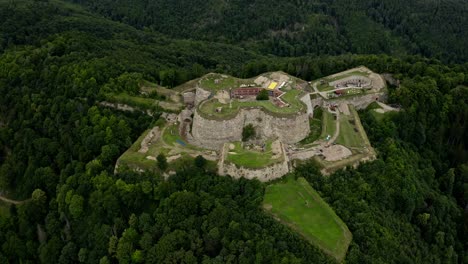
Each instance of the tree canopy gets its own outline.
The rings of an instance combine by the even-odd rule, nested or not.
[[[468,68],[466,49],[466,2],[450,1],[445,4],[435,1],[312,1],[256,1],[251,5],[238,1],[80,1],[76,4],[62,1],[0,1],[0,189],[0,194],[21,201],[14,204],[0,201],[0,263],[159,263],[166,262],[211,263],[333,263],[332,259],[290,229],[266,214],[261,207],[265,185],[259,181],[217,176],[204,168],[206,162],[200,158],[186,164],[174,175],[165,179],[161,171],[136,172],[125,168],[114,174],[117,159],[147,128],[159,121],[160,109],[152,116],[107,108],[100,104],[106,92],[139,93],[138,86],[141,81],[151,81],[170,88],[211,71],[249,78],[265,71],[280,70],[306,80],[311,80],[361,65],[380,73],[389,73],[400,81],[398,86],[388,85],[389,102],[401,105],[403,110],[377,119],[369,109],[360,112],[363,125],[378,153],[377,160],[323,177],[314,163],[302,164],[291,177],[305,177],[346,223],[354,237],[346,258],[346,263],[468,263],[468,157],[467,153],[468,87]],[[358,34],[357,29],[364,25],[365,35]],[[277,6],[279,11],[259,14]]]

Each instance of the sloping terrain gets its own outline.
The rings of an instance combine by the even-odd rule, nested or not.
[[[442,60],[461,61],[468,59],[468,52],[465,44],[468,38],[467,19],[468,3],[462,0],[426,1],[411,0],[407,1],[394,0],[376,1],[354,1],[338,0],[330,2],[325,0],[307,1],[299,1],[263,0],[259,1],[237,0],[233,1],[213,0],[208,1],[198,0],[194,1],[180,0],[171,1],[165,0],[146,1],[142,0],[121,0],[117,1],[105,0],[86,0],[80,1],[72,0],[113,19],[141,28],[147,27],[158,32],[178,38],[193,38],[228,43],[240,43],[244,46],[252,48],[261,52],[283,56],[296,56],[308,54],[337,54],[345,52],[364,53],[420,54],[426,56],[436,56]]]

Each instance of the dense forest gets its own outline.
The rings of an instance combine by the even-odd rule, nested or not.
[[[428,1],[411,0],[407,1],[393,0],[376,1],[366,0],[326,0],[304,1],[259,0],[255,1],[241,0],[227,1],[221,0],[197,1],[177,0],[173,1],[161,0],[148,1],[142,0],[69,0],[83,5],[109,18],[129,24],[137,28],[163,33],[176,38],[186,38],[229,43],[253,49],[262,54],[272,54],[280,56],[326,55],[335,55],[347,52],[365,54],[421,54],[428,57],[435,57],[444,61],[463,62],[468,59],[468,53],[465,41],[468,37],[467,19],[468,3],[460,0]]]
[[[103,89],[134,89],[126,85],[135,79],[144,79],[172,87],[212,71],[247,77],[273,70],[281,70],[304,79],[311,80],[363,64],[376,72],[393,74],[402,84],[389,87],[389,102],[400,104],[404,110],[378,120],[368,111],[359,112],[366,130],[379,155],[377,160],[324,177],[313,163],[302,164],[292,177],[305,177],[346,223],[353,234],[353,240],[346,258],[346,263],[468,263],[468,160],[467,141],[468,102],[467,5],[465,1],[261,1],[126,1],[84,0],[74,3],[62,1],[0,1],[0,194],[22,202],[13,204],[0,201],[0,263],[334,263],[331,258],[261,210],[265,185],[257,181],[239,180],[219,176],[190,161],[166,181],[158,170],[139,174],[128,170],[114,175],[115,161],[146,128],[158,121],[160,111],[156,108],[153,117],[99,107]]]

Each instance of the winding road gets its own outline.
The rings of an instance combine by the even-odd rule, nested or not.
[[[28,198],[28,200],[20,201],[9,199],[5,197],[0,195],[0,200],[9,204],[19,205],[24,203],[25,202],[29,200]]]

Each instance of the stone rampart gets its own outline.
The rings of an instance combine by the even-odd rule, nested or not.
[[[329,83],[329,85],[333,87],[338,86],[345,86],[348,84],[361,85],[361,87],[367,87],[371,85],[372,85],[372,81],[369,78],[362,76],[353,75],[353,76],[346,77],[342,79],[337,80]]]
[[[325,101],[325,103],[330,104],[340,104],[342,103],[349,104],[353,105],[356,109],[364,109],[370,104],[373,102],[378,101],[385,101],[386,97],[385,93],[375,93],[373,94],[369,94],[360,96],[348,97],[339,97],[331,99]]]
[[[209,98],[212,92],[204,90],[201,88],[197,87],[197,88],[195,92],[195,105],[197,105],[199,104],[203,101]]]
[[[310,133],[309,119],[306,112],[302,112],[298,114],[285,117],[280,117],[274,116],[259,108],[250,108],[248,109],[241,109],[237,115],[233,118],[224,120],[212,120],[203,118],[196,110],[194,114],[191,136],[186,138],[193,144],[211,149],[219,149],[224,143],[237,141],[241,141],[242,137],[242,131],[244,126],[251,124],[255,127],[257,137],[261,139],[277,138],[285,143],[297,143],[306,137]]]
[[[221,158],[218,164],[218,173],[221,175],[229,175],[237,179],[242,178],[253,179],[257,179],[262,182],[265,182],[280,178],[289,172],[288,158],[287,158],[283,144],[281,144],[282,154],[283,158],[281,162],[278,162],[264,168],[255,169],[251,169],[236,165],[229,162],[225,161],[225,155],[227,155],[227,149],[229,144],[225,144],[222,149],[221,154]]]
[[[222,175],[229,175],[235,178],[257,179],[262,182],[265,182],[280,178],[289,172],[288,164],[286,160],[261,169],[250,169],[242,167],[238,167],[234,164],[225,162],[224,166],[224,170]]]

